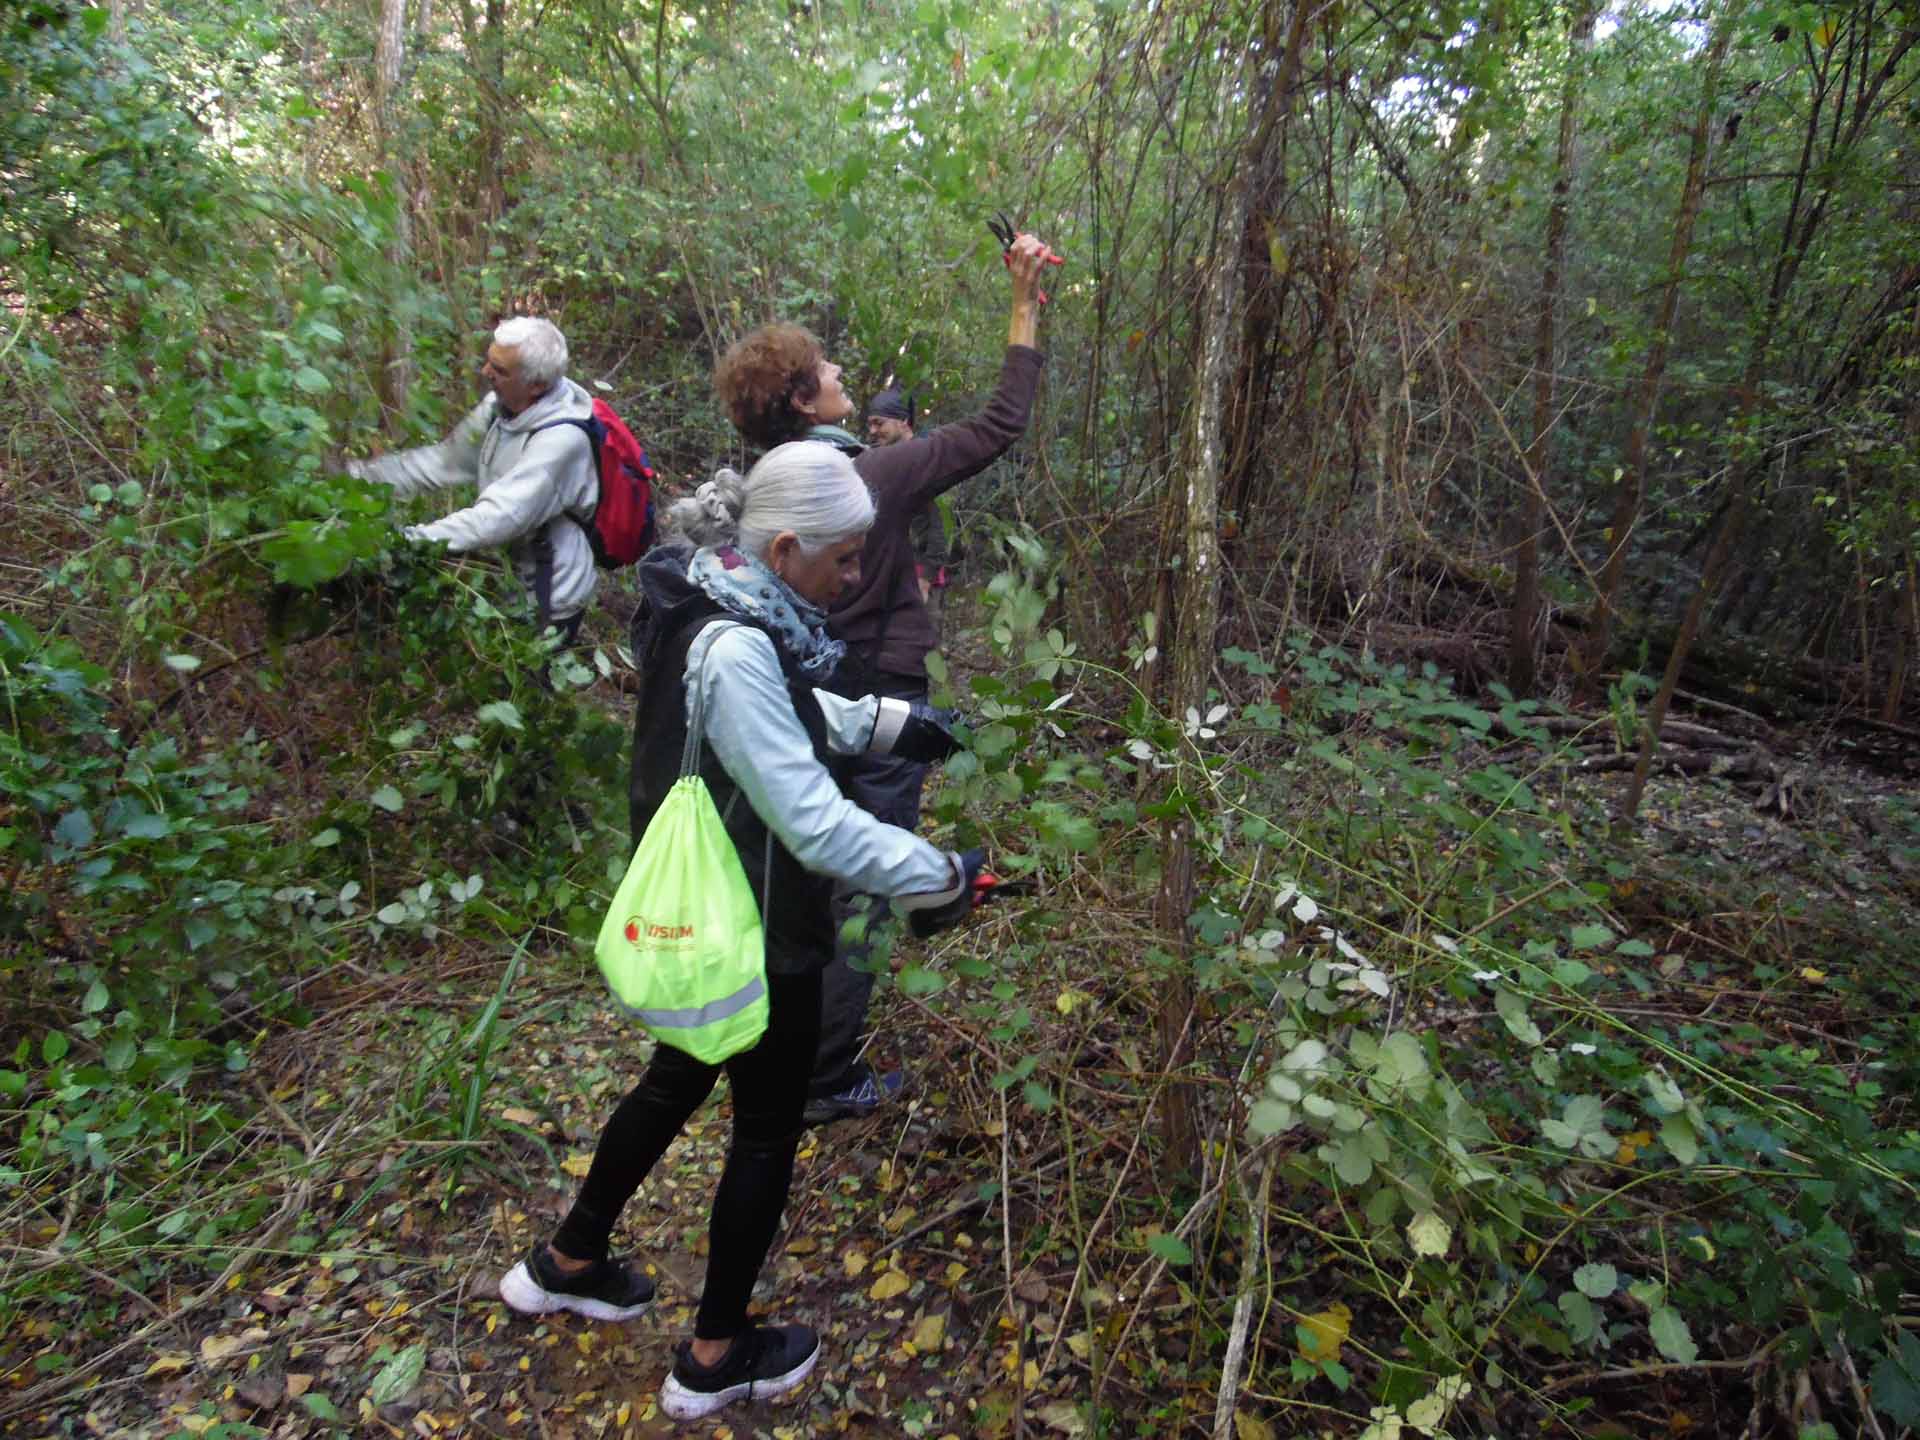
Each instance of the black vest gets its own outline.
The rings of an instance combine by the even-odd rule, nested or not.
[[[810,739],[815,753],[840,785],[847,762],[828,751],[824,716],[812,693],[817,687],[844,693],[835,679],[822,683],[806,676],[770,629],[701,597],[647,628],[644,644],[635,647],[636,664],[645,679],[638,704],[630,788],[630,820],[635,847],[680,772],[686,736],[686,661],[691,644],[710,620],[721,616],[767,633],[781,665],[795,713]],[[767,969],[774,974],[806,973],[824,967],[832,957],[836,925],[831,912],[832,878],[808,872],[768,829],[704,740],[696,764],[738,853],[742,868],[765,917]],[[727,704],[724,685],[711,703]]]

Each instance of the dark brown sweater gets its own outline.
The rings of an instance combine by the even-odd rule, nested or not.
[[[872,490],[877,514],[862,551],[861,582],[835,603],[829,626],[869,667],[889,675],[924,678],[926,655],[937,645],[937,632],[920,594],[909,527],[916,514],[938,496],[984,469],[1021,437],[1028,425],[1044,357],[1037,349],[1010,344],[995,391],[979,414],[899,444],[867,449],[855,458],[856,469]]]

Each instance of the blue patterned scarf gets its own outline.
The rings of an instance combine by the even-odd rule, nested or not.
[[[825,610],[803,599],[761,561],[729,545],[697,549],[688,565],[688,579],[725,611],[756,621],[771,630],[809,678],[818,681],[829,677],[847,653],[845,643],[828,635]]]

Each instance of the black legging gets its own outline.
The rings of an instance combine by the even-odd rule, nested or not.
[[[724,1341],[746,1330],[748,1300],[788,1198],[820,1018],[820,978],[817,971],[802,976],[769,975],[769,1026],[755,1046],[723,1063],[732,1088],[733,1119],[730,1147],[711,1211],[706,1282],[695,1326],[695,1338]],[[606,1257],[611,1230],[626,1202],[710,1092],[722,1067],[705,1064],[661,1043],[639,1082],[617,1107],[602,1134],[580,1195],[553,1240],[563,1256],[594,1261]]]

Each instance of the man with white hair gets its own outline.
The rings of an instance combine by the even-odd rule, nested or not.
[[[496,327],[481,372],[491,391],[441,443],[346,465],[351,475],[391,485],[400,497],[467,484],[476,485],[475,503],[431,523],[405,527],[408,539],[444,544],[453,554],[506,547],[519,577],[535,595],[541,625],[555,627],[564,643],[572,641],[596,585],[594,555],[586,529],[600,497],[595,457],[584,423],[593,419],[592,397],[565,375],[569,352],[563,334],[545,318],[513,317]]]

